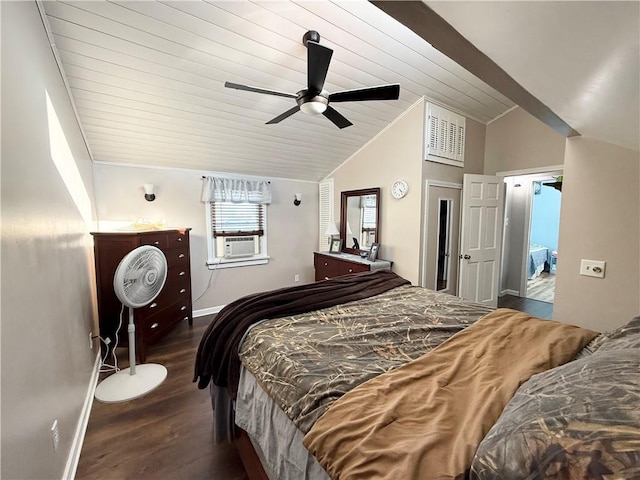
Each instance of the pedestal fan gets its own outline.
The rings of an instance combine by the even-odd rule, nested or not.
[[[164,366],[157,364],[144,364],[136,366],[134,309],[145,306],[156,298],[164,286],[167,275],[167,264],[165,256],[161,250],[152,246],[141,246],[131,251],[120,261],[114,276],[114,290],[119,300],[129,308],[128,334],[130,367],[119,371],[107,378],[96,387],[95,396],[97,400],[106,403],[114,403],[128,401],[142,396],[159,386],[167,376],[167,370]]]

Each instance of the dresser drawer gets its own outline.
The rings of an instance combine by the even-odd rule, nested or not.
[[[141,245],[149,245],[157,247],[162,250],[166,249],[168,245],[167,242],[167,233],[157,233],[159,234],[141,235],[139,241]]]
[[[164,252],[166,257],[168,266],[170,268],[177,266],[184,265],[188,265],[189,261],[189,248],[188,244],[187,244],[173,248],[167,249]]]
[[[142,319],[155,315],[177,302],[186,301],[183,299],[190,299],[190,280],[188,276],[184,276],[171,283],[167,280],[163,289],[153,302],[136,310],[136,317]]]
[[[169,232],[167,235],[167,248],[173,248],[178,246],[188,244],[188,231],[176,231],[174,232]]]
[[[155,336],[163,333],[177,323],[183,320],[189,320],[192,314],[190,301],[186,301],[176,303],[165,310],[149,317],[138,320],[137,327],[144,338],[149,339]]]
[[[370,269],[369,265],[352,262],[344,259],[331,257],[329,256],[316,254],[314,258],[314,265],[316,273],[316,281],[353,273],[368,271]]]

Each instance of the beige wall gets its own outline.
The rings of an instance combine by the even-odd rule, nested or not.
[[[314,281],[313,252],[317,248],[318,228],[318,183],[278,179],[270,179],[274,199],[267,210],[268,252],[271,258],[268,264],[262,265],[210,270],[205,265],[207,258],[205,206],[201,201],[202,175],[215,173],[177,169],[148,168],[103,164],[96,164],[94,168],[97,210],[101,230],[107,230],[133,223],[139,218],[146,218],[153,222],[163,220],[171,227],[191,227],[191,262],[194,311],[221,306],[250,293],[294,285],[294,275],[300,275],[300,284]],[[142,186],[145,182],[156,184],[156,200],[150,203],[144,199]],[[295,193],[302,193],[302,204],[296,207],[293,203]]]
[[[89,232],[94,217],[92,167],[34,2],[0,2],[2,46],[2,160],[1,191],[2,238],[1,343],[2,387],[1,477],[9,479],[50,479],[62,477],[89,386],[97,351],[89,348],[89,333],[95,330],[93,251]],[[55,418],[59,424],[60,442],[57,452],[53,452],[51,428]],[[51,102],[48,108],[47,92]]]
[[[487,125],[486,130],[486,141],[484,167],[484,174],[491,175],[504,171],[514,171],[562,164],[564,160],[565,138],[520,108],[517,108]]]
[[[485,154],[485,174],[564,165],[564,176],[560,225],[559,255],[554,307],[554,319],[584,325],[600,331],[617,327],[640,313],[640,237],[638,232],[640,219],[639,203],[640,175],[639,171],[640,161],[638,152],[581,137],[566,139],[518,107],[487,126]],[[521,216],[525,210],[520,199],[514,198],[520,207],[511,211],[505,239],[508,261],[503,272],[503,288],[516,289],[521,273],[522,248],[525,223]],[[603,281],[578,275],[581,258],[607,261],[607,276]]]
[[[419,102],[409,109],[382,134],[365,147],[333,173],[335,217],[339,222],[341,191],[373,187],[381,187],[381,239],[380,258],[393,261],[393,271],[406,278],[416,285],[421,284],[424,252],[422,248],[425,236],[424,227],[425,183],[427,179],[462,184],[463,173],[483,173],[485,138],[485,126],[468,118],[466,124],[465,167],[461,168],[434,162],[428,162],[423,160],[424,122],[424,102]],[[389,188],[396,179],[405,179],[409,184],[409,192],[402,200],[394,199]]]
[[[422,190],[421,186],[422,170],[422,135],[424,104],[418,103],[401,117],[387,130],[360,151],[333,173],[334,185],[334,217],[339,224],[340,212],[340,192],[347,190],[381,187],[380,215],[381,219],[379,241],[380,245],[379,258],[393,261],[393,271],[415,284],[419,284],[420,260],[420,238]],[[408,193],[402,200],[394,199],[391,194],[391,184],[398,179],[405,179],[409,185]]]
[[[611,329],[624,324],[640,313],[640,153],[598,141],[578,137],[567,140],[563,186],[559,245],[558,272],[554,310],[554,319],[578,324],[600,331]],[[606,273],[604,279],[579,276],[580,259],[606,260]]]

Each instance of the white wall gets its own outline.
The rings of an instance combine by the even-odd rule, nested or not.
[[[97,350],[89,349],[89,331],[96,331],[95,322],[93,253],[90,232],[94,215],[91,161],[85,148],[36,6],[35,2],[1,2],[2,90],[2,205],[2,284],[1,297],[2,335],[1,342],[2,388],[1,477],[9,479],[50,479],[62,477],[89,385]],[[53,452],[51,428],[55,418],[59,421],[60,441],[58,452]]]
[[[624,324],[640,313],[640,152],[585,138],[576,137],[567,140],[563,185],[559,242],[558,273],[554,311],[554,318],[602,331],[614,328]],[[605,279],[579,276],[580,259],[606,260]]]
[[[153,222],[163,220],[171,227],[191,227],[191,249],[192,294],[195,301],[194,311],[221,306],[250,293],[294,285],[294,275],[300,275],[300,284],[314,281],[313,251],[317,249],[318,227],[318,183],[264,177],[271,182],[273,200],[267,209],[268,253],[271,258],[268,264],[255,266],[209,270],[205,264],[207,259],[205,207],[201,201],[202,175],[216,173],[181,169],[150,168],[98,163],[94,166],[97,212],[101,231],[133,223],[139,218],[146,218]],[[143,183],[152,183],[156,185],[156,200],[152,202],[144,200]],[[295,193],[302,193],[302,204],[296,207],[293,203]]]

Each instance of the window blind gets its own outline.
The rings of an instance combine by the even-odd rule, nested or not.
[[[211,206],[211,217],[212,233],[213,237],[235,236],[264,235],[264,222],[265,208],[263,204],[247,203],[217,202],[213,202]]]

